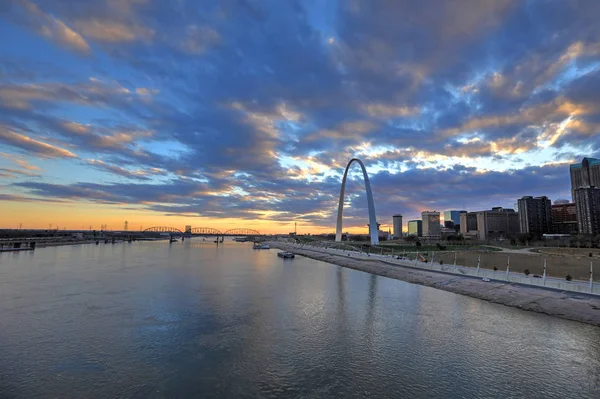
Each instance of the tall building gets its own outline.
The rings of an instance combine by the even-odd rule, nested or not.
[[[440,213],[436,211],[422,211],[422,229],[424,237],[441,237],[440,217]]]
[[[520,229],[521,233],[529,233],[536,234],[539,236],[553,232],[552,231],[552,218],[551,201],[545,196],[537,197],[525,196],[518,200],[518,211],[520,223]]]
[[[476,212],[478,237],[480,239],[486,239],[494,237],[501,237],[506,235],[520,232],[520,227],[519,214],[512,209],[505,209],[501,207],[495,207],[490,210]]]
[[[456,227],[454,226],[460,225],[460,213],[466,211],[454,210],[447,210],[449,211],[444,211],[444,227],[451,228]]]
[[[393,236],[397,238],[403,237],[402,236],[402,215],[400,214],[397,214],[393,215]]]
[[[577,214],[578,226],[578,230],[580,234],[588,234],[595,235],[600,234],[600,187],[584,187],[575,189],[575,202]]]
[[[575,201],[575,190],[580,188],[593,186],[600,187],[600,159],[590,158],[586,157],[579,163],[570,165],[570,173],[572,189],[572,197],[574,203]]]
[[[577,234],[578,231],[577,214],[575,203],[570,203],[565,200],[556,200],[552,206],[552,219],[553,233],[558,234]]]
[[[422,221],[420,220],[410,220],[408,223],[408,235],[413,235],[418,237],[422,236]]]
[[[472,212],[462,211],[460,214],[460,231],[463,236],[470,235],[477,235],[477,212]]]

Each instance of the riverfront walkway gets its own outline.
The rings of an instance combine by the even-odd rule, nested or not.
[[[414,261],[393,259],[389,256],[373,255],[330,248],[326,248],[280,242],[268,242],[271,246],[293,252],[297,254],[349,268],[408,282],[427,286],[500,304],[600,326],[600,296],[563,290],[525,285],[509,279],[519,277],[509,275],[508,281],[493,280],[488,282],[482,280],[483,274],[478,277],[469,275],[464,269],[474,269],[461,267],[454,271],[452,266],[436,265],[447,270],[435,270],[436,266],[430,264],[420,265]],[[480,273],[496,273],[497,278],[506,272],[481,271]],[[574,281],[572,286],[583,283]]]

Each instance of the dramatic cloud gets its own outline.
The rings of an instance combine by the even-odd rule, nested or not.
[[[52,157],[75,158],[76,155],[65,149],[40,141],[31,138],[25,135],[17,133],[5,128],[0,125],[0,141],[10,146],[25,150],[43,157]]]
[[[349,158],[360,157],[371,174],[379,220],[388,225],[394,212],[413,219],[423,209],[510,207],[522,195],[548,195],[553,199],[570,196],[568,165],[584,156],[600,156],[600,4],[595,0],[458,0],[453,2],[376,0],[331,1],[188,1],[106,0],[83,2],[14,0],[0,27],[0,35],[11,38],[0,57],[0,141],[3,153],[19,155],[19,160],[41,168],[33,170],[6,157],[0,167],[0,183],[13,190],[6,195],[132,206],[146,214],[237,218],[277,222],[298,221],[307,225],[333,227],[341,175]],[[349,227],[366,225],[366,210],[360,174],[351,172],[345,216]],[[79,173],[65,174],[70,166]]]
[[[88,44],[81,35],[70,28],[62,21],[49,14],[42,11],[37,5],[30,1],[26,0],[13,0],[15,5],[24,7],[22,11],[26,14],[22,16],[22,20],[41,35],[65,47],[81,53],[87,53],[91,50]]]

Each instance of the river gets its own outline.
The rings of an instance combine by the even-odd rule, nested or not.
[[[277,250],[253,250],[250,243],[226,242],[220,245],[197,238],[181,243],[149,242],[51,247],[29,252],[0,254],[0,398],[101,398],[124,397],[151,398],[197,397],[330,398],[388,397],[411,398],[598,398],[600,390],[600,328],[494,304],[459,295],[364,273],[301,257],[286,261],[276,256]]]

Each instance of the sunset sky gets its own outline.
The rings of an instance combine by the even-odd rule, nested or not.
[[[551,199],[570,198],[569,164],[585,156],[600,157],[600,0],[467,0],[445,1],[423,0],[203,0],[100,0],[94,1],[2,0],[0,8],[0,228],[45,228],[49,226],[122,229],[126,219],[131,230],[154,226],[234,228],[249,227],[268,233],[293,231],[295,221],[300,232],[334,232],[341,175],[351,157],[361,158],[370,174],[378,220],[387,229],[394,213],[403,213],[405,221],[419,217],[422,210],[466,209],[474,211],[498,206],[511,207],[522,195],[548,195]],[[348,187],[343,230],[366,232],[367,206],[360,168],[355,164]]]

